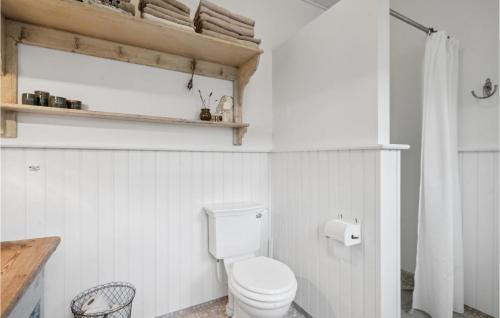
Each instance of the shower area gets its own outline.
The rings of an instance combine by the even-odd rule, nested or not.
[[[402,152],[401,165],[401,221],[402,317],[425,317],[442,318],[461,317],[499,317],[499,283],[498,201],[499,101],[497,92],[499,61],[499,9],[497,0],[472,1],[468,0],[425,0],[417,1],[391,0],[391,144],[410,144],[410,149]]]

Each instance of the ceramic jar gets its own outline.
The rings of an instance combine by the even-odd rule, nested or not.
[[[35,91],[36,101],[37,99],[37,105],[44,106],[49,106],[49,98],[50,94],[48,92],[42,91],[37,91],[39,90]]]
[[[49,101],[49,106],[51,107],[62,108],[66,108],[66,99],[63,97],[54,96],[50,96]]]
[[[22,104],[25,105],[37,105],[37,99],[35,94],[27,93],[23,93],[22,96]]]
[[[71,109],[75,109],[80,110],[82,109],[82,105],[81,101],[75,100],[67,100],[66,105],[67,103],[67,108]]]
[[[212,117],[211,113],[209,108],[202,108],[200,114],[200,120],[205,121],[210,121]]]

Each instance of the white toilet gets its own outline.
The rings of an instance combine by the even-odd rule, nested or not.
[[[297,282],[292,270],[286,265],[271,258],[255,255],[260,248],[261,228],[261,218],[266,211],[263,206],[252,203],[209,205],[204,209],[209,217],[209,251],[218,260],[223,260],[228,280],[228,289],[229,299],[227,307],[227,314],[235,318],[281,318],[286,314],[295,297],[297,286]]]

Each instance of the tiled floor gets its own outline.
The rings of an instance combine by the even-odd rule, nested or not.
[[[222,298],[222,299],[198,306],[162,317],[163,318],[225,318],[229,317],[225,313],[226,298]],[[407,273],[402,273],[401,289],[401,294],[402,318],[430,318],[430,316],[417,310],[411,311],[412,304],[413,284],[413,276]],[[465,314],[454,314],[453,318],[494,318],[467,307]],[[284,318],[305,318],[307,317],[292,306],[287,314]]]
[[[164,318],[226,318],[228,317],[225,312],[225,306],[227,302],[227,298],[225,298],[203,305],[197,306],[194,308],[183,311],[170,315],[165,316]],[[285,317],[286,318],[307,318],[303,314],[298,311],[292,306]]]
[[[225,313],[225,306],[227,301],[225,298],[208,304],[197,306],[197,307],[166,316],[163,318],[225,318],[229,317]],[[422,312],[415,310],[410,313],[412,297],[412,290],[402,290],[402,318],[430,318],[430,316]],[[474,311],[467,307],[466,313],[464,315],[458,314],[454,314],[454,318],[492,318],[491,316],[485,315]],[[284,318],[305,318],[307,317],[292,307]]]

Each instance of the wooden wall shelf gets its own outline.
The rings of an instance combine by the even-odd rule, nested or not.
[[[260,56],[263,52],[260,48],[202,35],[181,26],[153,22],[73,0],[0,0],[2,17],[2,79],[2,101],[1,137],[17,138],[17,112],[29,112],[34,113],[159,123],[233,128],[233,145],[240,145],[249,125],[242,122],[242,103],[244,89],[257,68]],[[233,81],[234,113],[234,124],[211,123],[172,118],[99,112],[65,110],[33,107],[19,104],[17,86],[18,75],[17,54],[17,46],[20,43],[54,49],[188,73],[192,73],[192,64],[196,61],[194,74]]]
[[[177,118],[145,115],[96,111],[67,109],[51,107],[47,107],[27,105],[3,103],[1,107],[3,111],[11,111],[21,113],[28,113],[59,116],[79,117],[99,119],[123,121],[128,121],[152,123],[177,125],[200,126],[220,128],[247,128],[249,125],[245,123],[231,123],[215,122],[196,120],[190,120]]]
[[[192,30],[179,26],[154,22],[137,17],[119,13],[103,8],[83,3],[73,0],[2,0],[1,12],[8,19],[49,28],[78,34],[94,38],[186,57],[227,65],[238,67],[259,54],[263,51],[258,48],[207,36],[196,33]]]

